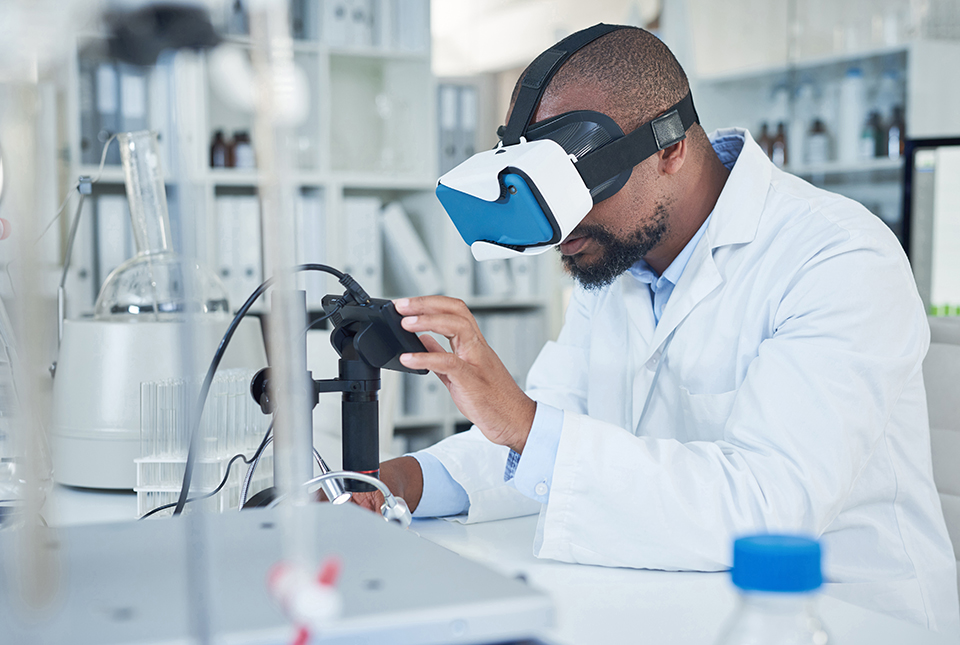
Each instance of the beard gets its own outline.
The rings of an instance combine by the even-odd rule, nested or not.
[[[608,230],[600,226],[592,225],[578,226],[574,232],[577,236],[589,236],[602,250],[599,258],[587,265],[580,260],[582,254],[562,257],[562,262],[566,270],[587,290],[598,290],[608,286],[640,260],[661,242],[667,231],[667,211],[663,205],[658,205],[652,220],[634,231],[625,239],[621,239]]]

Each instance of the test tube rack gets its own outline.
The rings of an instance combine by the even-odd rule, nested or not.
[[[136,460],[138,517],[157,507],[177,501],[183,480],[190,439],[190,411],[196,400],[200,382],[181,378],[141,383],[141,456]],[[267,431],[269,420],[249,394],[249,384],[254,375],[254,370],[234,369],[221,371],[212,381],[198,427],[200,451],[196,459],[191,484],[191,499],[212,492],[226,476],[229,461],[238,454],[243,454],[248,461],[252,457]],[[241,486],[249,466],[238,459],[232,466],[225,485],[217,494],[189,505],[186,509],[221,512],[238,507]],[[272,484],[272,446],[264,451],[248,491],[248,497]],[[155,514],[159,516],[172,513],[170,509]]]

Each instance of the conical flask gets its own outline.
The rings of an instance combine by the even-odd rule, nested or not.
[[[95,318],[100,319],[116,319],[120,317],[154,320],[179,320],[186,314],[230,312],[226,290],[217,276],[196,262],[185,260],[173,249],[165,188],[156,131],[139,131],[118,134],[133,232],[137,249],[136,255],[119,266],[108,276],[101,288],[95,307]]]

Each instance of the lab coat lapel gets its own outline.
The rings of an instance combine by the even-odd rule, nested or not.
[[[706,238],[702,238],[691,256],[689,262],[664,309],[663,314],[658,324],[644,360],[648,360],[663,351],[662,345],[667,338],[698,303],[722,283],[722,278],[714,261],[711,249]]]
[[[629,341],[628,347],[635,348],[649,347],[655,334],[656,324],[648,285],[638,280],[628,273],[623,276],[620,281],[627,316],[629,320],[627,329]],[[642,406],[651,383],[652,373],[644,368],[643,363],[633,364],[639,357],[640,353],[636,351],[626,352],[631,362],[627,374],[634,376],[630,396],[625,396],[623,403],[623,420],[635,419],[632,427],[636,428],[636,420],[639,414],[638,406]]]
[[[714,257],[714,250],[724,246],[750,243],[755,239],[763,207],[772,177],[772,165],[748,132],[731,130],[717,132],[714,136],[739,136],[743,138],[743,146],[732,171],[714,209],[708,227],[693,253],[656,326],[645,351],[640,354],[643,361],[633,367],[634,381],[631,419],[633,430],[636,434],[649,388],[657,385],[652,382],[657,363],[668,348],[664,347],[665,342],[695,307],[723,283],[722,273]],[[647,307],[652,321],[652,307]]]
[[[692,255],[664,310],[644,361],[662,351],[661,346],[669,335],[677,328],[695,306],[722,283],[722,275],[714,256],[714,250],[725,246],[750,243],[755,239],[762,211],[771,182],[773,166],[747,131],[731,130],[719,130],[714,136],[737,136],[743,139],[741,151],[714,208],[708,227]]]
[[[635,366],[631,417],[633,432],[638,433],[641,414],[650,389],[658,385],[652,381],[661,356],[670,349],[664,347],[666,340],[682,321],[697,304],[722,283],[722,279],[713,259],[711,250],[705,239],[701,239],[665,308],[662,316],[656,327],[651,340],[642,356],[642,362]],[[651,400],[649,405],[653,406],[655,398]]]

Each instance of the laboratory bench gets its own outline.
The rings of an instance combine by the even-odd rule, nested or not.
[[[531,552],[537,521],[536,515],[512,519],[469,525],[442,519],[415,519],[408,531],[465,558],[545,592],[553,604],[554,627],[542,636],[551,645],[592,645],[598,643],[638,643],[672,645],[713,643],[722,625],[736,606],[736,594],[726,573],[672,572],[578,565],[538,559]],[[819,610],[833,642],[845,645],[877,645],[907,643],[918,645],[949,643],[953,640],[896,619],[849,604],[825,594],[819,600]],[[46,518],[52,526],[70,526],[131,520],[136,513],[136,497],[133,493],[93,492],[55,485],[44,508]],[[160,519],[149,523],[171,522]]]

